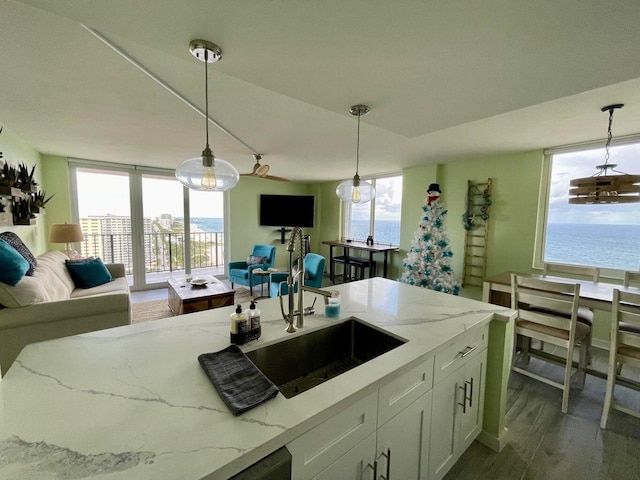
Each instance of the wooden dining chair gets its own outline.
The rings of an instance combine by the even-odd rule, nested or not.
[[[631,282],[638,283],[640,284],[640,271],[625,271],[624,273],[624,277],[623,284],[625,287],[629,287],[631,283]]]
[[[614,288],[613,295],[610,351],[607,378],[606,395],[600,425],[602,429],[606,428],[608,418],[610,410],[614,409],[633,416],[640,418],[640,411],[630,409],[617,403],[614,397],[615,384],[620,380],[618,372],[620,366],[625,364],[640,368],[640,320],[640,294],[624,292]],[[635,326],[639,331],[622,330],[620,324],[623,322]]]
[[[589,279],[594,282],[599,281],[600,269],[596,267],[559,263],[545,262],[543,266],[543,276],[557,274],[564,275],[568,274],[580,278]],[[587,364],[591,364],[591,357],[590,350],[592,343],[591,331],[593,327],[594,313],[591,309],[584,307],[579,307],[577,321],[589,326],[590,328],[588,337],[586,338],[587,346]],[[541,344],[541,349],[544,347]]]
[[[567,274],[574,275],[581,278],[584,277],[588,278],[595,282],[599,281],[600,269],[596,267],[578,265],[548,262],[543,263],[543,276],[552,275],[555,273],[562,274]]]
[[[625,271],[623,283],[624,287],[630,287],[632,282],[635,284],[640,284],[640,271]],[[619,326],[620,330],[634,332],[640,334],[640,325],[627,322],[623,321],[619,321]],[[617,372],[620,373],[620,370]]]
[[[562,283],[511,274],[511,306],[518,311],[515,327],[514,354],[512,370],[563,390],[562,405],[562,412],[567,413],[573,366],[573,354],[575,346],[580,346],[580,356],[576,372],[580,388],[584,383],[587,348],[586,338],[590,332],[590,327],[577,321],[580,285],[576,283]],[[528,346],[532,338],[561,347],[565,353],[553,356],[564,363],[564,381],[561,383],[533,372],[533,371],[517,366],[517,335],[523,338],[523,346],[520,354],[526,366],[529,357]],[[522,305],[529,305],[529,308],[522,308]],[[539,357],[544,361],[549,358]]]

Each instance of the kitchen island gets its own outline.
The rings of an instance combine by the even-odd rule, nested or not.
[[[324,317],[321,296],[316,303],[316,314],[305,317],[305,326],[293,334],[285,333],[278,298],[258,302],[262,314],[262,337],[241,347],[246,351],[353,317],[408,340],[405,344],[291,399],[279,396],[237,417],[230,413],[198,364],[197,357],[202,353],[219,351],[229,345],[229,316],[235,308],[226,307],[34,344],[25,348],[0,384],[0,479],[86,479],[225,479],[294,440],[436,354],[457,337],[488,326],[489,331],[483,432],[479,438],[496,450],[504,445],[504,412],[515,312],[503,307],[439,293],[380,278],[374,278],[331,287],[341,292],[342,310],[339,320]],[[305,305],[310,306],[316,296],[305,291]]]

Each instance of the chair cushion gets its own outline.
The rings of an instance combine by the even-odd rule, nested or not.
[[[23,278],[29,269],[30,266],[28,262],[16,249],[3,239],[0,239],[0,265],[3,265],[0,269],[0,281],[9,285],[14,286]]]
[[[100,258],[91,258],[84,261],[66,261],[66,265],[77,288],[81,288],[85,289],[94,287],[113,281],[113,278],[108,270]]]
[[[238,278],[247,279],[249,278],[249,271],[246,269],[230,269],[229,271],[229,275],[230,279],[232,277],[238,279]]]
[[[636,333],[640,334],[640,325],[629,323],[623,322],[619,322],[619,330]]]
[[[569,341],[569,331],[525,320],[518,320],[516,323],[516,327],[534,331]],[[576,326],[576,340],[579,340],[587,336],[590,330],[590,327],[577,321]]]
[[[594,315],[593,311],[587,308],[583,307],[579,307],[577,314],[577,321],[587,325],[591,327],[593,324]],[[542,312],[551,313],[562,316],[566,318],[570,318],[571,317],[563,312],[558,312],[553,310],[540,307],[532,307],[528,310]]]
[[[640,359],[640,349],[638,348],[633,347],[629,346],[622,346],[618,348],[618,354],[623,356],[630,357],[638,359]]]
[[[263,256],[249,255],[249,256],[246,261],[247,266],[254,265],[261,265],[267,262],[267,257]]]
[[[29,268],[26,274],[28,276],[33,276],[34,270],[37,266],[37,260],[28,248],[16,234],[12,232],[2,232],[0,235],[0,239],[4,240],[16,250],[29,264]]]

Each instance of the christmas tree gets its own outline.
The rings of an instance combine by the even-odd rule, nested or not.
[[[412,285],[431,289],[436,291],[458,295],[460,291],[460,285],[454,277],[451,261],[452,254],[448,236],[445,229],[444,217],[448,211],[438,202],[441,192],[438,184],[431,184],[427,191],[427,198],[418,228],[411,243],[411,246],[406,257],[403,261],[404,272],[399,281]]]

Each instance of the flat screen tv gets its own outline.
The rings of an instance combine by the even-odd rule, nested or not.
[[[259,220],[261,226],[291,227],[296,226],[310,228],[314,227],[314,209],[315,197],[312,195],[284,195],[260,194],[260,201]]]

